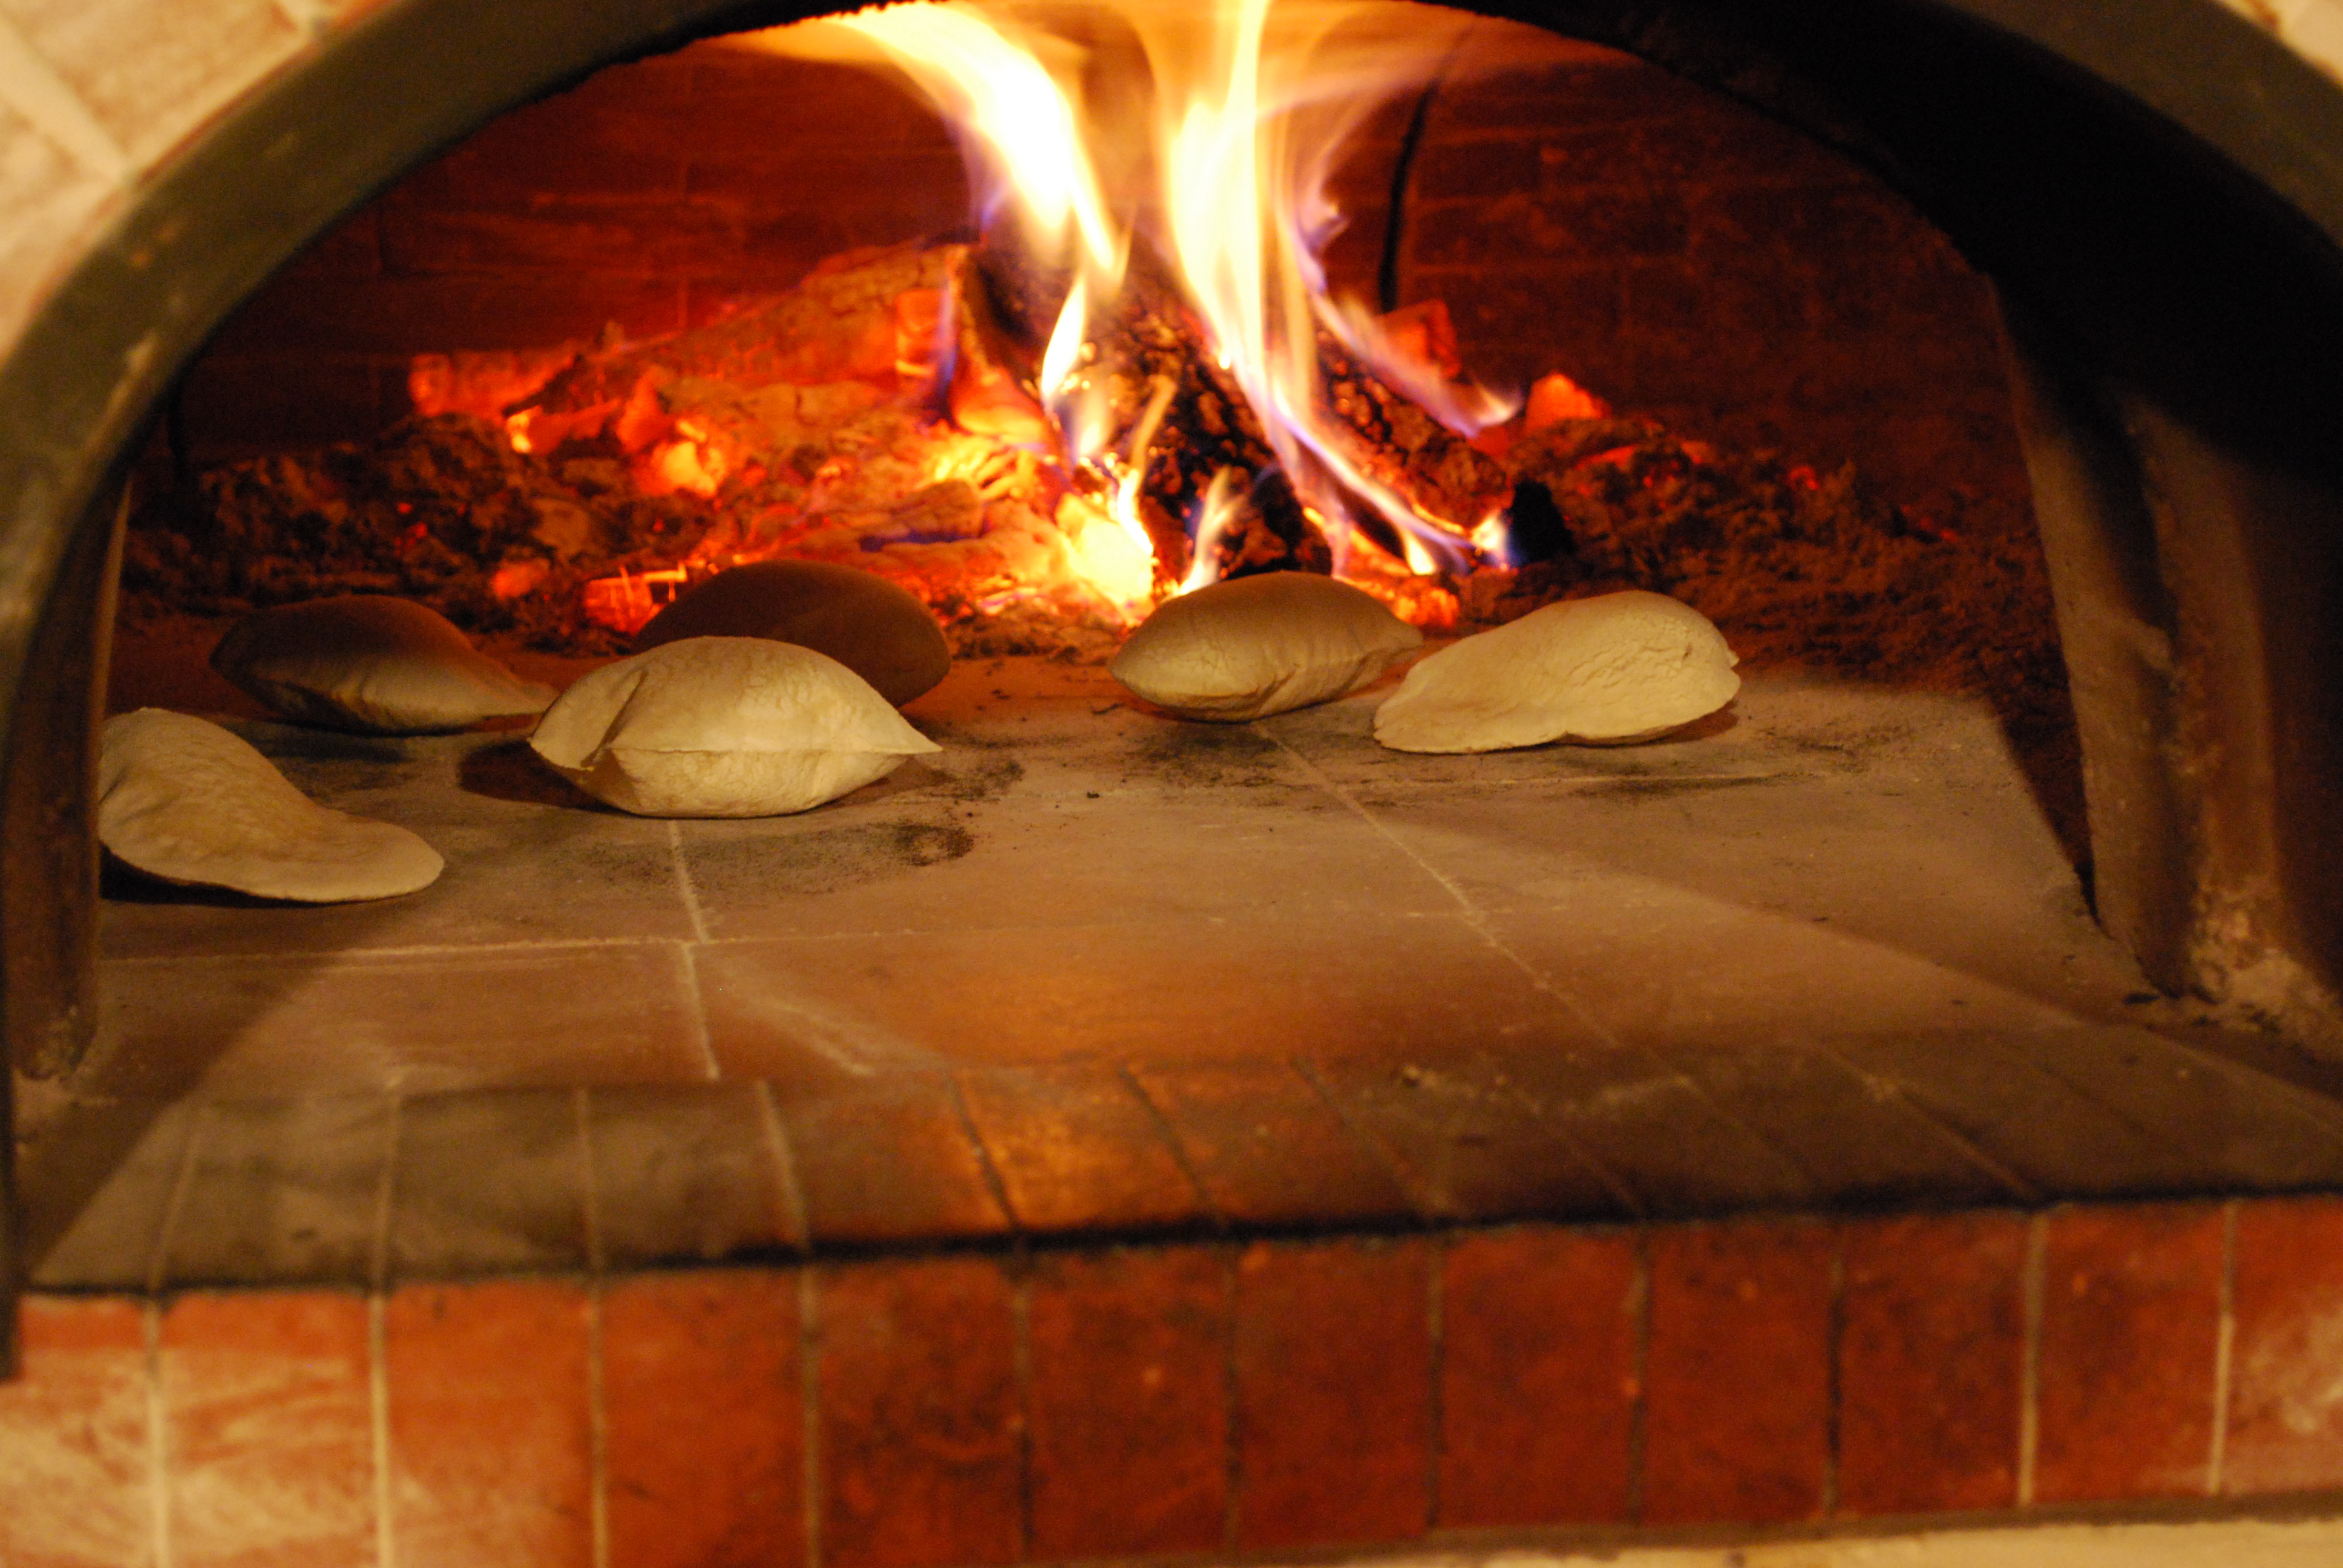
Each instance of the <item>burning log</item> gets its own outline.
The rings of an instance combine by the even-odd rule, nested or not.
[[[1367,476],[1396,494],[1416,511],[1467,536],[1477,524],[1502,512],[1508,505],[1513,485],[1503,467],[1378,376],[1330,332],[1321,327],[1316,340],[1326,407],[1355,437],[1345,455]],[[1404,551],[1396,539],[1378,538],[1393,556]]]
[[[1322,534],[1308,518],[1259,417],[1234,379],[1208,349],[1202,327],[1161,268],[1144,251],[1136,256],[1111,306],[1086,327],[1081,361],[1052,400],[1085,411],[1101,428],[1088,435],[1099,448],[1138,465],[1138,510],[1167,583],[1241,576],[1279,569],[1329,571],[1332,556]],[[1014,250],[993,245],[971,254],[965,273],[981,352],[1020,358],[1019,380],[1029,387],[1039,381],[1042,347],[1064,298]],[[1200,574],[1193,557],[1201,552],[1211,558]]]

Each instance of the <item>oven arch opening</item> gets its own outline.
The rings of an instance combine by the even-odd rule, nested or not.
[[[2342,176],[2319,151],[2343,143],[2343,88],[2210,0],[2173,0],[2115,24],[2078,22],[2050,4],[1816,4],[1745,18],[1719,5],[1491,6],[1490,11],[1623,47],[1784,117],[1885,173],[2003,286],[2017,400],[2084,734],[2100,916],[2162,987],[2220,993],[2271,1015],[2306,1046],[2336,1040],[2331,998],[2343,967],[2343,835],[2330,829],[2343,748],[2342,633],[2325,612],[2343,588],[2343,476],[2325,437],[2343,408]],[[94,849],[87,825],[86,759],[120,477],[157,397],[233,306],[338,214],[488,116],[612,61],[710,33],[795,19],[794,6],[461,5],[417,0],[376,10],[246,95],[198,141],[157,170],[70,269],[0,368],[0,478],[13,498],[0,589],[0,662],[8,673],[5,991],[11,1058],[42,1075],[70,1062],[89,1030]]]

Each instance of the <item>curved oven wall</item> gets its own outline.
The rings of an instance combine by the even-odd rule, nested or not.
[[[2271,1017],[2312,1046],[2341,1038],[2330,1001],[2343,968],[2343,848],[2329,781],[2343,773],[2343,624],[2326,613],[2343,586],[2343,89],[2308,60],[2326,6],[2295,7],[2278,37],[2207,0],[2152,0],[2113,17],[2041,0],[1795,0],[1755,12],[1717,0],[1501,0],[1483,8],[1626,48],[1793,121],[1883,172],[2000,285],[2015,386],[2083,736],[2099,914],[2162,986],[2222,997]],[[615,59],[819,8],[709,0],[384,0],[120,1],[79,11],[0,10],[0,102],[12,151],[0,181],[10,238],[0,254],[0,699],[8,716],[0,960],[12,1060],[35,1074],[68,1064],[88,1026],[94,871],[87,778],[118,478],[157,399],[216,326],[276,267],[352,206],[494,114]]]

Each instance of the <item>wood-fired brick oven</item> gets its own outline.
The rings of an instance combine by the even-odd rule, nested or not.
[[[2014,369],[2016,427],[2046,548],[2080,733],[2098,918],[2158,987],[2254,1008],[2314,1057],[2336,1039],[2330,1000],[2343,955],[2332,787],[2343,736],[2330,606],[2343,576],[2330,446],[2343,287],[2331,246],[2343,229],[2343,192],[2316,154],[2343,123],[2343,94],[2286,49],[2209,5],[2172,4],[2158,32],[2130,20],[2118,37],[2015,5],[1793,6],[1756,19],[1724,7],[1557,7],[1524,18],[1627,49],[1779,116],[1882,172],[1995,281]],[[91,720],[91,627],[103,623],[118,482],[159,391],[232,306],[351,202],[497,109],[599,63],[698,31],[781,19],[749,8],[579,18],[414,4],[391,5],[254,60],[289,60],[182,151],[67,114],[66,154],[159,160],[25,323],[0,386],[9,414],[15,692],[9,736],[5,976],[10,1046],[20,1070],[48,1076],[73,1060],[92,1025],[92,876],[82,763]],[[1771,419],[1816,442],[1815,458],[1864,457],[1916,487],[1933,435],[1984,427],[1974,357],[1936,367],[1939,402],[1854,418],[1807,375],[1782,378],[1815,406],[1785,415],[1781,399],[1643,396],[1733,437]],[[206,362],[196,386],[284,379],[263,298]],[[636,284],[639,307],[675,325],[734,279]],[[1658,251],[1614,300],[1681,300],[1660,239]],[[377,387],[386,366],[351,352],[324,368]],[[346,292],[311,266],[278,291]],[[1732,372],[1758,377],[1784,367],[1744,348]],[[1473,267],[1437,246],[1416,253],[1427,269]],[[1674,368],[1655,350],[1637,362],[1659,386]],[[1472,319],[1488,349],[1519,335]],[[2163,68],[2178,54],[2207,62],[2180,79]],[[1539,367],[1601,378],[1578,357]],[[1330,766],[1304,744],[1287,749],[1308,768]],[[1682,335],[1674,351],[1698,360],[1707,346]],[[2006,482],[2006,453],[1976,484]],[[1486,170],[1485,145],[1455,166]]]

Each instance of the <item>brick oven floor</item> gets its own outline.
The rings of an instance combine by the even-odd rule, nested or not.
[[[299,909],[108,884],[101,1047],[72,1082],[45,1099],[25,1163],[36,1282],[51,1289],[443,1277],[1033,1238],[1390,1229],[1523,1216],[1624,1221],[1749,1211],[2035,1205],[2066,1197],[2284,1191],[2343,1183],[2343,1109],[2274,1050],[2153,998],[2102,935],[1986,710],[1966,700],[1758,677],[1726,717],[1663,745],[1437,759],[1383,751],[1369,737],[1376,693],[1243,727],[1185,725],[1136,708],[1100,670],[1009,660],[966,664],[909,712],[945,749],[842,801],[792,819],[670,824],[606,810],[540,771],[515,732],[378,741],[237,721],[307,791],[421,832],[448,860],[433,889],[383,904]]]

